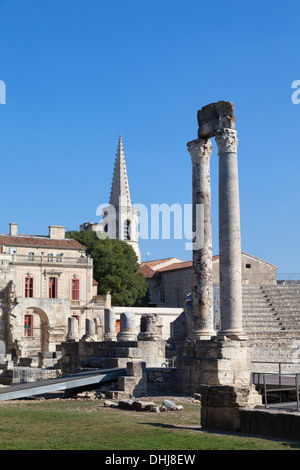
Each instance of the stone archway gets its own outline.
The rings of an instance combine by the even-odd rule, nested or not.
[[[11,339],[11,347],[16,350],[18,355],[25,357],[31,357],[38,356],[38,352],[45,352],[49,351],[49,320],[45,311],[33,305],[29,307],[25,305],[18,315],[11,315],[10,327]]]
[[[58,315],[60,311],[69,312],[69,301],[65,301],[60,299],[43,299],[27,298],[21,300],[12,310],[9,316],[9,331],[8,348],[19,350],[18,354],[22,356],[37,356],[39,352],[44,352],[55,351],[58,336],[60,336],[60,341],[65,334],[65,330],[62,325],[58,326]]]

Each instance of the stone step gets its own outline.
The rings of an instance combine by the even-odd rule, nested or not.
[[[300,298],[300,294],[298,292],[282,293],[270,292],[266,292],[266,295],[273,298],[274,299],[281,299],[285,300],[290,299],[296,301],[294,302],[299,302]]]
[[[285,304],[283,303],[290,304],[299,305],[300,303],[300,299],[298,298],[297,298],[291,294],[291,295],[287,297],[283,297],[269,296],[271,302],[274,303],[278,303]]]
[[[243,311],[242,319],[254,320],[253,321],[260,319],[263,320],[275,321],[281,318],[279,314],[277,314],[277,312],[254,311]]]
[[[259,312],[243,312],[243,317],[242,315],[243,320],[247,320],[248,322],[253,321],[269,321],[275,323],[282,320],[282,317],[277,314],[273,313]]]
[[[274,313],[275,309],[271,307],[264,305],[257,305],[259,306],[254,305],[252,306],[243,306],[243,313],[246,312],[264,312],[272,314]]]
[[[250,330],[252,328],[250,327],[260,326],[260,325],[266,328],[270,327],[270,328],[278,326],[282,326],[282,322],[278,321],[277,322],[273,321],[263,320],[265,319],[257,320],[252,320],[250,321],[244,318],[242,322],[244,326],[247,326],[247,324]]]
[[[300,318],[300,314],[298,312],[288,311],[279,311],[278,309],[278,316],[279,314],[281,318],[285,318],[286,320],[290,319],[292,320],[296,320]]]

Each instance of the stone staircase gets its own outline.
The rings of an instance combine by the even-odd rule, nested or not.
[[[293,332],[299,335],[300,333],[300,284],[280,284],[276,285],[263,286],[263,289],[266,295],[270,300],[276,311],[277,311],[286,330]]]
[[[300,372],[300,284],[286,285],[275,285],[251,285],[243,286],[243,327],[249,340],[252,361],[258,361],[254,368],[259,369],[258,363],[262,361],[271,363],[286,362],[297,364],[294,368]],[[278,366],[274,367],[270,366],[272,370],[278,371]],[[286,366],[286,370],[291,370],[291,366]],[[265,365],[263,371],[269,371]]]

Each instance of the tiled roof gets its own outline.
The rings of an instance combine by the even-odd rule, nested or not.
[[[153,278],[158,275],[156,271],[154,271],[149,265],[148,267],[146,263],[142,263],[138,271],[140,273],[146,278]]]
[[[177,258],[173,257],[169,258],[161,259],[156,260],[148,261],[141,263],[141,265],[148,265],[146,266],[153,268],[151,267],[156,267],[157,265],[162,264],[167,262],[171,262],[172,260],[176,260],[177,262],[182,261]]]
[[[180,269],[191,268],[193,265],[193,261],[182,261],[166,265],[160,268],[158,266],[155,270],[151,269],[151,265],[153,267],[157,266],[168,259],[164,260],[160,260],[142,263],[141,268],[142,266],[143,270],[139,269],[146,278],[153,277],[153,274],[151,277],[151,271],[159,273],[169,271]],[[242,254],[251,258],[262,262],[276,268],[277,267],[272,264],[260,259],[246,253],[242,252]],[[212,261],[219,261],[219,255],[212,256]],[[171,259],[173,258],[168,258]]]
[[[171,264],[171,265],[166,266],[157,269],[157,272],[162,272],[179,269],[191,268],[193,265],[193,261],[182,261],[180,262]],[[217,255],[212,257],[212,260],[215,261],[219,259],[219,256]]]
[[[193,266],[193,262],[191,261],[187,261],[185,262],[183,261],[179,263],[176,263],[160,268],[157,269],[157,272],[163,272],[172,270],[188,268]]]
[[[51,248],[77,249],[84,249],[84,246],[80,244],[80,243],[73,239],[53,239],[48,237],[25,235],[20,235],[16,236],[6,235],[0,234],[0,245],[17,247],[18,246],[36,247]]]

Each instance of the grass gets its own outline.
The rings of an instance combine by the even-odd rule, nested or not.
[[[284,441],[230,434],[210,433],[202,431],[199,425],[200,415],[199,405],[191,403],[182,403],[185,410],[173,412],[157,413],[131,411],[105,407],[102,401],[54,400],[36,401],[16,401],[0,403],[0,450],[153,450],[300,450],[300,442]]]

